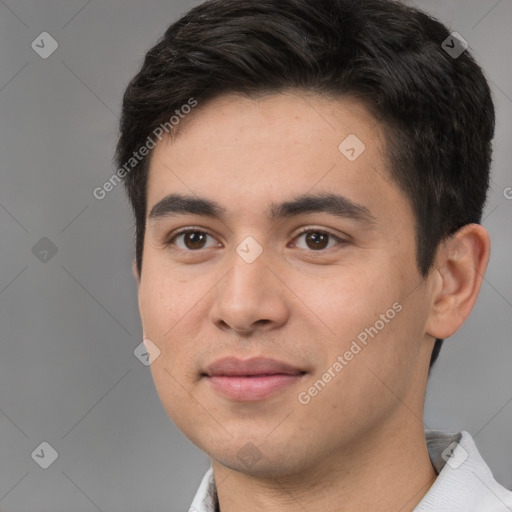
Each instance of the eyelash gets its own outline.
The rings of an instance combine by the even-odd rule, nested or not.
[[[177,237],[191,233],[198,233],[205,234],[214,238],[213,235],[202,229],[190,227],[189,228],[185,228],[173,234],[165,244],[165,246],[170,247],[175,251],[179,252],[198,253],[206,249],[200,249],[194,250],[188,249],[184,249],[173,247],[173,242]],[[304,234],[309,233],[317,233],[327,235],[336,241],[338,246],[347,242],[344,240],[330,232],[323,229],[308,227],[304,227],[293,238],[294,241]],[[330,248],[315,250],[309,249],[310,252],[314,252],[321,253],[333,248],[334,247],[328,247]]]

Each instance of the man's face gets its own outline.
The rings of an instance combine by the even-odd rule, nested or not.
[[[423,280],[416,265],[415,223],[409,201],[390,178],[381,128],[362,105],[352,100],[335,100],[289,93],[256,100],[226,95],[203,106],[199,105],[176,140],[159,142],[151,158],[147,195],[148,205],[139,301],[144,334],[161,352],[150,367],[163,405],[174,422],[197,445],[225,467],[254,474],[281,475],[322,464],[329,457],[362,448],[362,439],[376,431],[388,435],[408,422],[422,429],[421,416],[432,338],[424,330],[430,310],[429,280]],[[219,207],[208,210],[202,204],[168,199],[171,194],[209,201]],[[270,358],[280,363],[261,362],[253,358]]]

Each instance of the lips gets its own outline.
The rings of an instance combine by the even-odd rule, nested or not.
[[[246,376],[269,375],[276,375],[280,374],[289,375],[296,375],[306,373],[304,371],[289,364],[273,359],[257,357],[246,360],[242,360],[235,357],[228,357],[216,361],[208,366],[205,373],[209,376]]]
[[[204,375],[213,390],[226,398],[240,402],[247,402],[263,400],[299,382],[306,372],[292,365],[277,360],[259,357],[243,360],[233,357],[228,357],[219,360],[208,366]]]

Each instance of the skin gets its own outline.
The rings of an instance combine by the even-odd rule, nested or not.
[[[407,197],[391,178],[384,145],[384,129],[356,99],[329,99],[296,91],[253,99],[228,94],[199,107],[183,123],[178,137],[158,143],[151,158],[147,193],[148,211],[141,276],[137,276],[140,311],[144,333],[161,351],[151,367],[155,385],[167,413],[187,437],[211,457],[222,512],[249,511],[412,511],[436,479],[424,439],[423,410],[430,357],[435,338],[451,336],[460,326],[474,306],[489,256],[489,236],[482,226],[470,224],[440,245],[432,271],[424,278],[416,265],[415,218]],[[269,357],[290,363],[306,372],[298,383],[260,401],[238,402],[217,394],[203,375],[206,365],[227,355]],[[268,218],[269,203],[279,203],[307,193],[337,193],[368,209],[374,221],[367,223],[320,211],[277,220]],[[403,307],[308,404],[299,403],[298,394],[310,388],[350,347],[357,335],[377,322],[395,302]],[[217,202],[227,210],[222,220],[193,213],[149,218],[152,207],[170,193],[198,196]],[[367,147],[354,161],[349,161],[337,147],[349,134],[355,134]],[[235,250],[247,236],[252,236],[264,250],[256,260],[248,264]],[[185,227],[209,233],[204,248],[191,249],[176,232]],[[332,233],[326,248],[316,249],[299,229]],[[249,442],[258,460],[243,459]]]

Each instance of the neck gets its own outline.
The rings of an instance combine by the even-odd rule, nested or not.
[[[340,512],[357,510],[363,512],[378,510],[382,512],[412,512],[434,482],[436,475],[429,457],[422,424],[417,417],[410,417],[408,424],[403,417],[384,428],[380,426],[377,432],[369,432],[350,443],[350,447],[334,452],[319,465],[277,477],[254,476],[231,470],[216,462],[212,462],[221,512],[236,512],[242,510],[247,512],[266,511],[295,512],[298,508],[310,512]]]

